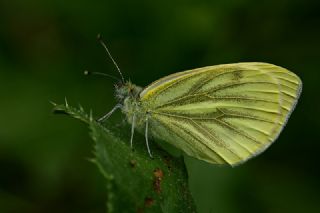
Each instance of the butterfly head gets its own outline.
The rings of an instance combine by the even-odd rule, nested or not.
[[[120,103],[124,101],[126,98],[130,98],[137,99],[139,95],[142,90],[142,88],[134,84],[129,81],[126,81],[128,82],[117,84],[115,86],[115,94],[117,99]]]

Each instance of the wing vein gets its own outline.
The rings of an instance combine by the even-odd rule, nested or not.
[[[204,133],[208,135],[209,135],[209,139],[210,137],[211,136],[215,141],[216,145],[222,147],[226,148],[225,143],[224,143],[213,134],[207,130],[201,125],[191,119],[188,120],[192,121],[200,130],[205,131],[201,134],[205,134]],[[233,154],[238,158],[241,160],[241,157],[232,150],[231,147],[228,147],[227,150],[231,152]],[[220,156],[227,162],[228,162],[225,158],[225,157],[221,155],[221,154],[216,151],[214,152],[216,153]]]
[[[245,137],[253,141],[258,144],[261,144],[258,140],[251,136],[247,134],[246,134],[242,131],[230,124],[222,120],[221,120],[214,118],[215,121],[223,125],[232,130]],[[242,145],[238,143],[238,144],[242,146]],[[248,150],[249,152],[251,151],[249,150]],[[244,145],[243,147],[245,148]]]

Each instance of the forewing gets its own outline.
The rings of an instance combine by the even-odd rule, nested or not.
[[[299,78],[291,72],[281,67],[265,63],[237,63],[207,67],[178,73],[163,78],[152,84],[140,93],[141,101],[150,112],[151,118],[161,125],[162,131],[167,131],[174,136],[176,140],[171,140],[169,136],[166,140],[192,156],[213,163],[227,163],[233,165],[243,162],[265,150],[279,135],[295,105],[300,93],[302,84]]]

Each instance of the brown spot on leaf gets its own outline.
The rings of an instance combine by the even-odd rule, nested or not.
[[[131,161],[130,159],[129,165],[132,167],[130,168],[135,168],[136,166],[136,162],[137,164],[136,160],[132,159]]]
[[[155,179],[153,183],[154,191],[158,193],[161,193],[161,180],[157,179]]]
[[[158,168],[154,170],[153,175],[154,173],[153,187],[155,192],[160,193],[161,193],[161,183],[164,176],[164,174],[162,170]]]
[[[171,162],[171,158],[169,156],[165,156],[164,158],[164,162],[167,166],[168,170],[171,171],[172,169]]]
[[[154,199],[150,198],[151,197],[146,197],[145,200],[144,204],[146,208],[147,207],[151,207],[154,203]]]
[[[160,178],[161,180],[163,177],[163,171],[160,169],[158,168],[154,170],[154,175],[156,178]]]

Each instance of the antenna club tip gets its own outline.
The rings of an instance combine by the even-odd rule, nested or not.
[[[90,75],[92,73],[87,70],[85,70],[84,73],[84,75]]]
[[[102,40],[102,36],[99,32],[99,34],[97,34],[97,39],[98,41]]]

